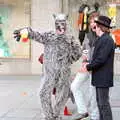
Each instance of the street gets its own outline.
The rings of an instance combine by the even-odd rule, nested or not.
[[[6,76],[3,81],[1,76],[0,81],[0,120],[43,120],[43,115],[41,114],[40,107],[39,98],[38,94],[40,83],[40,76]],[[112,88],[110,94],[111,92],[111,102],[113,114],[113,120],[119,120],[120,116],[120,94],[119,96],[120,88],[120,80],[118,76],[116,76],[115,81],[115,87]],[[68,100],[67,105],[69,109],[73,114],[76,112],[76,108],[75,104],[72,104],[71,100]],[[70,116],[65,116],[63,115],[64,120],[69,120],[70,118]],[[63,110],[61,110],[61,114],[63,114]],[[86,82],[85,88],[86,87],[87,83]]]

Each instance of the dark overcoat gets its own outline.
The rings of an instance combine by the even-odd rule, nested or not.
[[[113,68],[114,62],[114,55],[115,45],[113,39],[111,37],[108,33],[104,33],[101,37],[99,37],[95,44],[95,47],[91,63],[90,62],[87,66],[87,69],[88,71],[92,71],[92,85],[98,87],[112,87],[113,85],[113,70],[114,66]]]

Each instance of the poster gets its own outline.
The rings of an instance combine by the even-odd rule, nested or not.
[[[14,30],[28,26],[30,26],[30,0],[0,0],[0,58],[19,58],[28,59],[30,58],[31,44],[30,40],[26,41],[22,41],[18,42],[14,39],[13,34]]]
[[[116,4],[109,4],[108,11],[108,15],[111,19],[112,21],[111,22],[111,26],[114,27],[116,26],[116,19],[117,11]]]

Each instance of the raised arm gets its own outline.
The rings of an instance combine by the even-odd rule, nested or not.
[[[34,40],[40,43],[41,43],[45,44],[49,42],[50,39],[47,38],[50,38],[54,33],[52,31],[41,33],[43,32],[36,31],[30,28],[27,28],[29,33],[29,37]]]
[[[47,39],[50,37],[55,33],[51,32],[53,31],[47,32],[42,33],[34,30],[29,27],[25,27],[27,28],[18,29],[20,30],[15,30],[14,33],[15,36],[14,36],[18,42],[20,40],[22,35],[25,34],[27,35],[27,37],[36,41],[43,44],[47,44],[47,42],[51,39]]]

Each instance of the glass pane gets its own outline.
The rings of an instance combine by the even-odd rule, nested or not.
[[[19,42],[18,42],[13,38],[13,34],[14,30],[21,28],[21,27],[30,26],[30,0],[0,0],[0,57],[5,58],[30,58],[30,40],[26,41],[19,40],[21,41]]]

